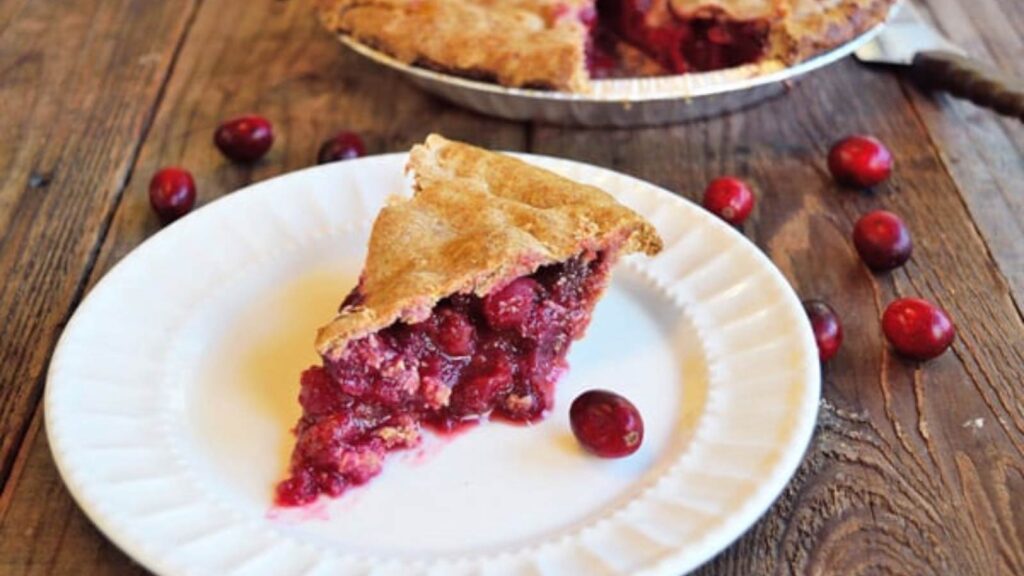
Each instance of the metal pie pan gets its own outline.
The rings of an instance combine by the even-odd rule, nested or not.
[[[669,124],[713,116],[742,109],[784,93],[788,83],[808,72],[823,67],[849,55],[876,36],[885,24],[881,23],[842,45],[792,66],[773,60],[713,72],[657,77],[592,81],[593,90],[587,94],[512,88],[443,73],[401,62],[346,35],[339,35],[341,42],[356,52],[378,63],[403,73],[410,81],[424,90],[459,105],[484,114],[519,121],[535,121],[556,124],[599,127],[625,127]],[[901,2],[897,2],[890,12],[890,18]]]

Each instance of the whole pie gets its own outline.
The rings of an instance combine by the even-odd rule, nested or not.
[[[407,63],[508,86],[583,92],[588,90],[590,78],[614,75],[617,67],[629,75],[676,74],[727,68],[772,58],[790,65],[844,43],[884,20],[895,0],[319,0],[321,20],[332,31],[350,36]]]
[[[295,429],[297,438],[287,479],[278,485],[276,500],[283,506],[303,505],[323,494],[334,496],[379,474],[386,453],[416,445],[423,425],[444,433],[488,417],[515,422],[534,422],[552,407],[554,386],[567,367],[565,358],[572,342],[583,336],[595,304],[607,286],[612,266],[622,255],[634,252],[657,253],[663,245],[652,225],[602,191],[561,177],[518,160],[434,135],[412,150],[407,168],[415,182],[413,198],[393,201],[380,212],[372,229],[365,265],[356,288],[345,298],[336,317],[320,329],[315,343],[323,363],[303,372],[299,400],[304,412]]]

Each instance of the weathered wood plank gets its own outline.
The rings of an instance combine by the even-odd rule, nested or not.
[[[0,284],[0,456],[0,489],[4,484],[14,455],[39,399],[45,365],[63,323],[81,291],[146,127],[189,17],[192,2],[158,3],[139,0],[121,0],[114,2],[5,2],[0,5],[0,268],[11,281]]]
[[[550,128],[539,130],[533,140],[537,150],[612,167],[658,183],[695,200],[710,178],[731,172],[749,179],[760,190],[759,205],[745,231],[774,259],[802,296],[823,298],[833,304],[845,321],[846,343],[824,373],[824,398],[817,435],[799,474],[767,516],[739,542],[703,570],[703,574],[1008,574],[1024,572],[1024,510],[1012,503],[1024,493],[1024,399],[1024,323],[1015,308],[1007,284],[993,264],[956,188],[933,149],[914,110],[894,79],[848,61],[803,80],[789,96],[740,115],[671,128],[601,133]],[[891,355],[882,341],[878,319],[886,302],[903,295],[920,295],[943,304],[957,321],[960,335],[952,353],[920,366]],[[890,145],[898,164],[892,181],[871,194],[837,188],[824,165],[829,145],[852,131],[875,134]],[[876,207],[901,213],[914,233],[915,255],[906,267],[891,274],[873,275],[859,262],[848,238],[857,216]]]
[[[100,259],[93,282],[131,248],[160,228],[159,222],[149,209],[147,190],[149,176],[165,165],[185,166],[196,178],[200,205],[255,181],[314,165],[321,142],[339,130],[353,130],[363,136],[370,154],[404,151],[433,131],[442,130],[449,135],[488,143],[502,149],[521,149],[527,144],[524,126],[462,112],[411,87],[399,76],[350,53],[318,26],[308,3],[265,0],[254,5],[222,1],[204,3],[193,28],[149,138],[144,147]],[[265,158],[251,166],[231,164],[212,144],[213,132],[221,120],[251,112],[266,116],[275,125],[275,145]],[[230,18],[234,26],[225,31],[223,18]]]
[[[135,165],[88,284],[93,285],[117,260],[161,227],[148,204],[147,188],[150,175],[164,165],[181,165],[194,173],[201,205],[254,181],[313,165],[320,142],[340,129],[352,129],[364,136],[370,154],[405,150],[434,130],[500,149],[523,149],[526,145],[527,127],[465,113],[414,89],[399,76],[380,69],[349,53],[317,25],[308,2],[206,0],[199,8],[154,121]],[[37,433],[31,440],[24,470],[11,492],[9,510],[0,510],[0,574],[132,574],[141,571],[89,523],[62,487],[43,434]],[[213,130],[222,119],[250,111],[267,116],[276,126],[276,143],[268,156],[253,166],[231,165],[212,145]]]
[[[581,159],[641,176],[695,199],[709,178],[729,171],[751,178],[763,193],[757,213],[745,230],[773,257],[802,294],[832,301],[846,321],[847,343],[826,371],[818,434],[798,475],[766,517],[730,549],[702,570],[705,574],[830,573],[1024,574],[1024,518],[1017,502],[1024,493],[1024,377],[1024,329],[1005,280],[988,256],[985,239],[1011,282],[1023,267],[1013,259],[1011,220],[991,220],[1006,211],[1019,223],[1012,185],[1022,142],[1013,125],[1000,137],[992,119],[969,116],[947,126],[950,102],[935,104],[911,92],[912,108],[891,73],[876,73],[848,62],[806,79],[790,97],[735,116],[669,128],[632,131],[583,131],[538,127],[531,138],[535,151]],[[196,174],[202,203],[246,183],[311,164],[320,139],[347,126],[365,134],[372,153],[404,149],[432,129],[497,148],[522,149],[527,141],[521,127],[456,111],[342,51],[316,29],[305,2],[208,2],[202,5],[88,284],[159,226],[149,211],[145,190],[149,175],[163,164],[183,164]],[[142,572],[91,526],[61,486],[37,417],[10,488],[0,499],[0,574],[132,574]],[[920,368],[883,352],[877,319],[883,304],[898,294],[922,294],[949,308],[962,331],[953,352]],[[886,140],[897,154],[897,176],[873,195],[837,191],[824,172],[824,154],[833,138],[852,131],[871,131]],[[858,264],[847,238],[857,214],[875,207],[894,209],[908,220],[918,245],[914,260],[893,275],[872,275]],[[229,165],[210,145],[213,127],[221,118],[250,110],[270,116],[278,130],[278,142],[268,159],[250,168]],[[1010,11],[987,43],[1014,42],[1004,32],[1022,29],[1019,12]],[[986,190],[1002,191],[1002,202],[980,217],[977,198]],[[0,1],[0,47],[6,19],[22,14],[28,5]],[[949,0],[931,0],[951,23],[959,25],[958,4]],[[6,182],[0,188],[0,239],[7,228]],[[40,137],[26,128],[12,135],[17,138]]]
[[[947,169],[954,179],[990,251],[1010,283],[1019,309],[1024,308],[1024,218],[1024,131],[1024,124],[942,94],[924,94],[908,83],[907,89],[924,124]],[[940,30],[975,58],[1014,77],[1024,78],[1024,4],[1014,0],[978,0],[967,3],[950,0],[927,0],[923,13]]]

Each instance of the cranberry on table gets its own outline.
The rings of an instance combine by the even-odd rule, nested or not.
[[[631,455],[638,450],[643,440],[644,426],[642,418],[636,407],[627,399],[613,392],[602,390],[592,390],[584,393],[575,399],[570,408],[570,421],[573,433],[582,446],[591,453],[603,458],[617,458]]]
[[[190,173],[182,168],[168,167],[160,170],[152,177],[149,186],[149,195],[151,206],[164,224],[169,223],[188,213],[193,208],[196,198],[196,189],[194,181]]]
[[[252,162],[264,156],[272,146],[274,139],[272,125],[265,117],[253,115],[249,115],[236,118],[223,122],[217,129],[214,136],[214,142],[223,154],[230,159],[237,162]]]
[[[828,167],[834,179],[842,184],[860,187],[870,187],[878,184],[889,178],[893,165],[893,158],[890,152],[883,143],[874,137],[861,135],[856,135],[845,138],[832,146],[828,157]]]
[[[853,235],[853,241],[856,249],[861,258],[870,268],[880,271],[890,270],[902,265],[910,258],[913,246],[909,230],[901,218],[895,214],[884,210],[875,210],[861,217],[855,225]]]
[[[841,323],[838,316],[832,308],[824,302],[819,300],[810,300],[803,303],[805,311],[811,323],[812,329],[819,353],[819,358],[822,363],[831,359],[838,352],[843,340],[843,332]]]
[[[728,223],[737,226],[742,224],[749,216],[754,207],[755,197],[751,189],[744,181],[734,177],[721,177],[712,181],[705,190],[703,200],[703,205],[706,209],[715,214]]]
[[[323,164],[337,161],[354,159],[366,155],[366,149],[362,139],[358,134],[352,132],[344,131],[337,134],[323,143],[319,150],[317,159],[319,164]]]
[[[927,360],[939,356],[950,346],[955,336],[955,326],[945,311],[928,301],[920,298],[901,298],[889,304],[882,317],[882,327],[886,338],[898,353],[916,360]]]

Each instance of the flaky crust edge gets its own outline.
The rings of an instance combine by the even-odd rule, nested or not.
[[[895,6],[900,0],[842,0],[836,6],[807,15],[789,14],[773,26],[767,58],[773,58],[791,66],[825,53],[855,39],[862,34],[886,21]]]
[[[448,3],[443,10],[428,10],[410,15],[392,0],[317,0],[316,7],[320,22],[330,31],[351,37],[406,64],[467,78],[494,82],[502,86],[586,93],[592,89],[585,64],[585,31],[579,23],[568,20],[542,32],[523,27],[512,10],[495,11],[494,18],[509,12],[504,23],[482,34],[472,34],[473,24],[459,25],[463,21],[473,22],[473,4]],[[353,16],[357,10],[395,11],[396,18],[392,26],[382,27],[377,19]],[[568,6],[585,5],[586,0],[566,0],[560,4]],[[550,9],[558,3],[535,2]],[[424,34],[441,34],[436,39]],[[499,48],[491,42],[498,41]]]
[[[662,240],[650,223],[597,188],[577,183],[509,156],[432,135],[411,150],[407,170],[414,176],[414,198],[398,200],[382,209],[371,232],[370,245],[360,286],[366,297],[362,305],[345,309],[317,333],[316,350],[325,357],[337,357],[351,340],[373,333],[398,321],[413,323],[424,320],[439,300],[457,293],[485,294],[518,277],[531,274],[542,266],[564,261],[585,250],[615,248],[616,256],[637,252],[655,255],[662,249]],[[479,221],[480,228],[450,227],[452,219],[464,223],[468,217]],[[407,251],[413,245],[432,255],[420,257]],[[458,236],[460,230],[468,232],[464,238]],[[497,227],[493,234],[487,233],[491,226]]]

